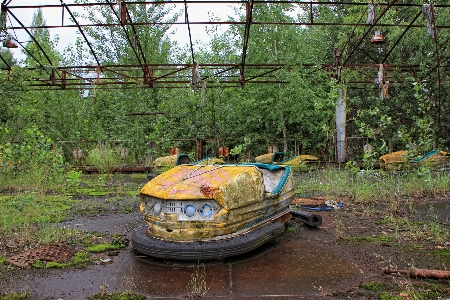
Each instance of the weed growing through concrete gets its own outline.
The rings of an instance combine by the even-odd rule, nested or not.
[[[209,288],[207,285],[205,275],[205,268],[203,264],[201,269],[199,264],[198,266],[194,266],[194,271],[191,275],[190,280],[187,286],[187,290],[190,295],[194,297],[202,297],[208,292]]]
[[[400,290],[398,293],[398,297],[402,297],[399,299],[418,299],[416,300],[423,299],[440,299],[444,294],[440,286],[430,281],[428,282],[422,282],[419,284],[414,284],[411,279],[407,275],[403,275],[398,278],[394,278],[394,281]]]
[[[292,227],[287,227],[286,230],[286,232],[295,232],[296,230],[296,228]]]
[[[31,299],[32,294],[30,292],[26,291],[27,292],[15,293],[8,293],[4,295],[0,294],[0,299],[3,300],[24,300]]]
[[[87,251],[93,253],[98,253],[111,250],[117,250],[122,248],[126,246],[125,245],[121,243],[114,243],[116,244],[108,243],[103,243],[101,244],[96,244],[86,248]]]
[[[345,236],[345,230],[344,225],[342,219],[342,214],[340,210],[339,209],[336,215],[336,219],[335,219],[336,224],[335,229],[336,227],[336,238],[339,239],[343,239]]]
[[[133,272],[132,268],[130,268],[129,274],[127,274],[124,278],[125,289],[125,293],[127,293],[131,294],[132,292],[136,287],[136,285],[134,281]]]
[[[85,268],[87,265],[92,263],[92,260],[87,252],[83,251],[80,251],[76,253],[72,260],[75,267],[76,266],[78,268]]]
[[[100,293],[88,297],[89,300],[143,300],[147,299],[145,296],[138,294],[133,293],[129,291],[123,292],[112,293],[107,290],[107,285],[105,284],[104,286],[100,286]]]

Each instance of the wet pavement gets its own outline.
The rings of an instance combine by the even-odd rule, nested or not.
[[[118,292],[131,291],[145,296],[149,299],[179,299],[191,296],[194,288],[191,280],[197,277],[199,283],[203,281],[205,294],[202,299],[327,299],[330,293],[357,285],[361,276],[359,268],[339,256],[339,253],[332,253],[319,243],[313,244],[302,239],[300,234],[288,233],[248,254],[231,259],[202,262],[165,261],[151,258],[134,253],[131,244],[117,256],[110,256],[111,262],[104,265],[93,265],[83,269],[61,269],[34,270],[23,278],[18,278],[16,283],[32,293],[38,299],[63,299],[67,300],[84,299],[105,290],[111,293]],[[134,213],[111,216],[104,216],[93,219],[74,220],[63,224],[66,228],[107,233],[130,232],[144,228],[140,213]]]

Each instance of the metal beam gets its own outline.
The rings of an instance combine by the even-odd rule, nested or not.
[[[422,13],[420,10],[419,12],[415,17],[410,23],[408,27],[405,29],[385,56],[381,64],[384,64],[389,56],[398,44],[400,41],[418,18]]]
[[[106,0],[114,14],[120,23],[120,27],[121,26],[123,30],[125,35],[128,42],[132,48],[133,52],[134,52],[137,59],[142,68],[143,72],[144,70],[144,68],[141,61],[139,56],[137,52],[133,46],[133,44],[127,30],[126,31],[125,25],[123,21],[119,15],[117,13],[114,8],[112,3],[108,0]]]
[[[372,30],[378,22],[383,16],[391,7],[397,0],[392,0],[392,1],[380,14],[369,27],[360,38],[356,45],[352,49],[343,63],[342,66],[345,66],[348,61],[358,48],[364,39],[365,39],[369,32],[373,31]]]
[[[309,5],[340,6],[367,6],[367,1],[354,2],[352,1],[319,1],[287,0],[254,0],[254,4],[286,4]],[[156,1],[142,1],[130,2],[122,1],[128,4],[134,4],[138,5],[140,4],[163,5],[184,5],[185,0],[162,0]],[[195,4],[232,4],[241,5],[243,0],[212,0],[208,1],[196,0],[189,0],[188,3]],[[40,8],[56,8],[61,6],[57,4],[44,4],[40,5],[28,5],[22,6],[18,5],[9,7],[14,9],[27,7],[35,9]],[[108,5],[108,3],[90,2],[79,4],[80,3],[67,4],[68,7],[102,6]],[[398,7],[422,7],[422,3],[398,3],[391,5]],[[434,4],[434,7],[449,8],[450,4]],[[389,5],[389,2],[378,2],[377,4],[381,6]]]
[[[64,0],[59,0],[61,1],[61,5],[66,8],[66,9],[70,15],[73,21],[76,25],[77,26],[80,33],[83,37],[96,61],[98,66],[101,66],[101,64],[94,50],[93,49],[91,44],[87,38],[82,28],[69,8],[63,1]]]
[[[192,61],[193,64],[196,63],[194,53],[192,39],[190,24],[188,15],[188,11],[187,4],[186,0],[184,1],[185,11],[185,23],[186,23],[188,27],[188,31],[189,37],[190,46]]]
[[[243,43],[242,56],[241,54],[242,59],[241,63],[239,79],[241,83],[240,82],[241,87],[244,87],[245,81],[245,67],[247,51],[248,43],[250,32],[250,27],[252,23],[253,13],[253,0],[247,0],[246,5],[246,12],[245,29],[243,39]]]
[[[24,26],[22,22],[10,11],[8,7],[6,7],[6,9],[8,12],[8,14],[12,16],[20,25],[22,29],[24,29],[36,44],[39,49],[47,60],[51,67],[53,64],[49,57],[40,44],[33,35],[28,29],[28,28]],[[39,60],[38,60],[33,56],[32,56],[38,63],[41,67],[45,68]]]
[[[8,63],[3,57],[0,53],[0,58],[7,67],[7,70],[11,70],[11,67]]]

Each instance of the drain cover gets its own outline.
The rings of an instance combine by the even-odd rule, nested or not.
[[[76,252],[74,249],[65,244],[61,243],[53,244],[30,250],[15,256],[8,258],[5,262],[18,267],[28,269],[36,260],[47,261],[54,261],[60,263],[64,263],[70,260]]]

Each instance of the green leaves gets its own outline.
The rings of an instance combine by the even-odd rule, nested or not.
[[[209,139],[205,152],[212,153],[218,140],[227,142],[233,150],[242,145],[255,156],[265,151],[268,143],[285,144],[287,140],[300,140],[302,150],[311,152],[330,144],[335,132],[335,107],[340,90],[346,93],[347,115],[346,134],[372,138],[377,147],[387,152],[386,141],[399,150],[413,144],[424,150],[438,141],[444,146],[448,143],[447,127],[450,120],[449,87],[443,63],[450,53],[447,43],[450,33],[440,29],[437,42],[427,35],[420,16],[412,26],[406,27],[418,12],[417,7],[392,7],[382,21],[400,26],[383,26],[386,45],[372,45],[369,38],[357,43],[369,26],[327,26],[318,24],[358,24],[367,12],[365,5],[307,5],[294,16],[292,10],[303,4],[277,3],[260,3],[254,6],[245,62],[256,65],[282,63],[287,67],[266,73],[263,68],[244,68],[244,77],[253,81],[272,81],[272,83],[247,83],[244,88],[228,88],[218,81],[230,81],[240,75],[240,66],[224,70],[200,70],[206,84],[194,90],[189,82],[181,89],[150,88],[142,79],[143,70],[139,68],[126,74],[105,71],[104,76],[127,83],[107,90],[99,87],[93,79],[86,90],[48,90],[42,91],[30,90],[27,83],[29,77],[48,78],[58,65],[82,65],[96,62],[84,39],[80,37],[73,48],[60,54],[55,49],[59,39],[50,37],[41,11],[37,10],[33,20],[33,33],[48,58],[34,42],[28,43],[26,65],[38,68],[30,74],[15,66],[9,71],[0,71],[0,126],[11,132],[1,131],[5,138],[0,145],[5,163],[10,160],[18,161],[19,154],[27,157],[54,141],[81,141],[127,140],[136,162],[142,162],[148,150],[146,144],[150,138],[159,145],[154,154],[166,155],[168,148],[178,147],[187,152],[195,150],[195,139]],[[169,38],[171,31],[170,23],[177,19],[181,13],[168,5],[149,5],[129,2],[128,13],[135,26],[115,26],[83,27],[101,64],[147,65],[177,62],[192,63],[190,49],[177,48]],[[218,26],[208,26],[208,32],[212,39],[208,45],[196,44],[195,59],[200,63],[235,63],[241,61],[245,25],[231,25],[224,31]],[[94,23],[117,23],[121,20],[118,5],[88,6],[84,13],[74,13],[77,19],[87,18]],[[385,64],[385,84],[389,81],[388,98],[382,98],[378,75],[379,67],[368,66]],[[348,63],[363,66],[355,69],[336,66],[335,47],[342,51],[342,59],[349,58]],[[278,22],[308,23],[312,18],[317,26],[280,26]],[[160,111],[165,115],[130,117],[129,113]],[[73,144],[62,145],[66,160],[70,160]],[[192,71],[188,69],[166,77],[178,80]],[[436,21],[441,22],[449,17],[445,10],[439,10]],[[235,19],[246,21],[244,5]],[[2,53],[8,62],[14,63],[13,57],[3,48]],[[166,74],[155,69],[153,77]],[[79,79],[69,74],[68,83]],[[395,65],[413,65],[414,69],[399,67]],[[144,21],[160,25],[143,26]],[[376,5],[376,14],[380,14],[382,7]]]

